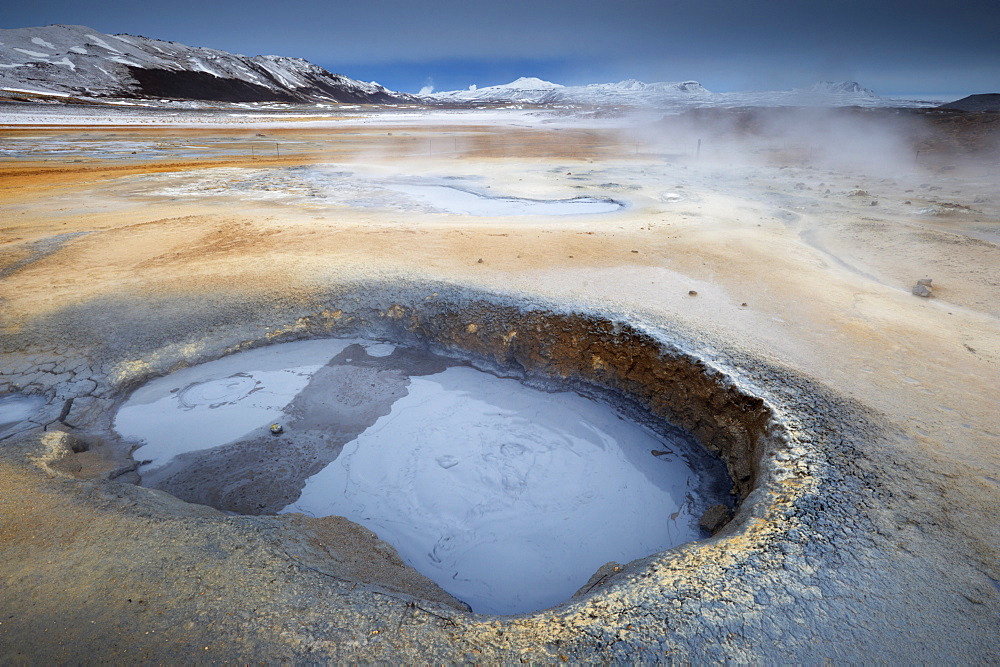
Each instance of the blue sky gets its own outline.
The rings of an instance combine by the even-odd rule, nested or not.
[[[13,28],[60,23],[85,25],[106,33],[123,32],[252,55],[267,54],[298,56],[354,78],[377,80],[390,88],[414,93],[428,83],[441,90],[505,83],[519,76],[534,76],[570,85],[636,78],[646,81],[696,80],[715,91],[774,89],[807,86],[818,80],[855,80],[881,94],[926,93],[960,96],[976,92],[1000,92],[1000,0],[929,2],[922,0],[773,0],[621,0],[617,2],[586,0],[508,0],[499,3],[470,0],[352,0],[281,0],[134,2],[35,0],[31,2],[5,2],[0,10],[0,27]]]

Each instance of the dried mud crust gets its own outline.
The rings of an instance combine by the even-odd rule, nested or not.
[[[477,293],[444,285],[366,286],[339,289],[310,304],[281,300],[235,303],[220,311],[210,303],[124,298],[84,304],[31,324],[0,339],[5,359],[31,359],[22,372],[4,377],[2,390],[27,389],[59,401],[67,393],[62,380],[36,376],[39,363],[91,369],[87,395],[101,407],[79,415],[71,428],[63,418],[10,436],[0,446],[3,516],[14,517],[0,529],[9,614],[0,628],[4,659],[167,658],[358,660],[596,660],[860,658],[879,647],[881,656],[988,657],[991,643],[971,644],[925,633],[928,620],[907,614],[906,606],[916,604],[942,623],[958,612],[965,627],[986,622],[936,599],[943,584],[928,575],[925,596],[901,593],[900,571],[926,573],[920,549],[892,551],[896,533],[884,506],[893,502],[886,469],[864,455],[874,443],[888,444],[892,436],[872,414],[792,372],[732,350],[711,361],[692,353],[696,334],[621,313],[578,313],[508,295]],[[471,615],[436,586],[400,563],[391,548],[353,524],[300,517],[231,516],[128,483],[128,461],[109,429],[112,409],[134,386],[183,365],[278,341],[357,333],[440,349],[539,379],[594,385],[634,400],[688,430],[726,462],[742,503],[734,520],[716,537],[612,569],[587,595],[543,612],[510,618]],[[50,346],[67,329],[75,332],[72,349]],[[107,336],[107,322],[120,322],[115,336]],[[887,640],[906,635],[905,646]]]

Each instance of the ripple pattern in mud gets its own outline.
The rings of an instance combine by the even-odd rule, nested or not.
[[[190,409],[201,406],[215,408],[225,404],[236,403],[250,394],[260,383],[249,375],[241,373],[226,378],[208,380],[191,384],[179,392],[178,397],[181,407]]]

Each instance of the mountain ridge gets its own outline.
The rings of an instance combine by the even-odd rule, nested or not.
[[[55,24],[50,26],[0,30],[0,89],[18,90],[62,97],[176,99],[230,102],[257,102],[408,103],[418,100],[413,96],[392,91],[374,82],[367,83],[334,73],[301,58],[270,55],[246,56],[204,47],[193,47],[174,42],[127,34],[105,34],[85,26]]]
[[[616,83],[600,83],[581,86],[566,86],[533,77],[521,77],[509,83],[479,88],[474,86],[466,90],[446,91],[424,95],[428,100],[440,102],[493,103],[518,103],[541,104],[563,103],[600,104],[629,103],[651,101],[658,96],[686,95],[691,98],[708,91],[696,81],[645,83],[632,78]]]
[[[433,103],[508,104],[562,104],[644,106],[662,108],[697,105],[719,105],[728,106],[751,105],[803,105],[807,106],[878,105],[884,101],[871,90],[853,81],[830,82],[821,80],[809,88],[778,91],[751,91],[724,93],[710,91],[694,80],[646,83],[632,78],[613,83],[599,83],[576,86],[565,86],[533,77],[522,77],[509,83],[484,87],[472,86],[466,90],[434,92],[420,96]]]

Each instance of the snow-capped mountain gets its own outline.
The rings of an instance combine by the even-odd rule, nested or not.
[[[821,81],[813,85],[808,92],[824,94],[841,95],[856,95],[866,97],[878,97],[872,90],[863,87],[855,81],[843,81],[839,82]]]
[[[533,77],[521,77],[511,83],[480,88],[474,85],[467,90],[452,91],[433,93],[423,96],[432,101],[459,102],[475,102],[484,103],[501,102],[546,103],[552,99],[556,92],[565,88],[564,86]]]
[[[467,90],[433,93],[424,97],[433,102],[521,103],[541,104],[560,103],[599,105],[612,104],[654,104],[661,99],[681,97],[692,99],[709,92],[698,83],[693,81],[673,83],[662,82],[649,84],[633,79],[616,83],[594,84],[583,86],[565,86],[533,77],[523,77],[507,84],[478,88],[474,86]]]
[[[837,82],[820,82],[810,88],[778,91],[718,92],[709,91],[696,81],[646,83],[633,79],[618,82],[580,86],[565,86],[536,78],[524,77],[507,84],[478,88],[474,86],[467,90],[432,93],[422,97],[431,103],[477,103],[504,104],[519,103],[544,104],[611,105],[676,109],[698,106],[878,106],[891,103],[853,81]]]
[[[377,103],[413,102],[416,98],[391,91],[376,83],[361,82],[328,71],[303,59],[277,56],[248,57],[223,51],[128,35],[108,35],[83,26],[52,25],[43,27],[0,30],[0,89],[47,94],[52,96],[154,98],[241,102],[322,102]]]

